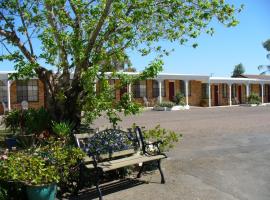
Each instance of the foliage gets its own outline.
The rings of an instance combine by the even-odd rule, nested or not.
[[[51,142],[49,145],[47,145],[39,148],[31,149],[27,151],[16,152],[12,152],[8,153],[5,159],[0,160],[0,179],[3,181],[11,181],[22,182],[26,184],[33,185],[44,185],[52,183],[65,182],[69,176],[69,172],[70,168],[77,164],[78,160],[82,159],[84,153],[80,149],[70,146],[65,145],[62,141]]]
[[[15,109],[7,113],[9,114],[5,115],[4,120],[5,127],[10,129],[13,133],[14,134],[15,134],[19,127],[20,123],[19,117],[20,115],[20,111]]]
[[[261,103],[261,98],[257,95],[259,94],[253,93],[251,93],[248,98],[248,103],[251,104],[257,104],[257,105]]]
[[[174,98],[174,103],[177,105],[181,105],[181,106],[185,105],[185,98],[184,94],[181,93],[177,93]]]
[[[232,71],[233,74],[232,77],[238,77],[243,74],[245,73],[245,69],[242,63],[239,64],[234,67],[233,73]]]
[[[200,102],[200,106],[205,107],[209,104],[208,103],[205,99],[202,99]]]
[[[50,116],[48,112],[43,107],[38,109],[33,109],[31,108],[27,110],[13,110],[6,115],[4,119],[4,123],[6,128],[10,128],[12,131],[14,133],[18,131],[22,134],[38,134],[45,130],[48,130],[50,127]]]
[[[159,107],[165,107],[172,108],[175,104],[173,102],[167,101],[163,101],[165,102],[162,102],[156,105]]]
[[[2,0],[0,6],[0,37],[4,51],[0,59],[14,62],[14,66],[18,73],[14,74],[12,78],[22,78],[36,75],[44,82],[47,96],[46,105],[54,120],[63,121],[70,119],[76,125],[80,124],[81,110],[85,111],[89,123],[105,111],[110,121],[115,123],[120,116],[116,114],[123,111],[127,114],[133,114],[139,110],[129,99],[115,105],[113,98],[106,97],[109,92],[103,91],[97,95],[94,89],[95,81],[102,81],[109,76],[105,72],[111,71],[115,73],[128,59],[127,50],[137,51],[144,57],[156,51],[156,57],[135,80],[155,77],[157,73],[161,71],[163,63],[161,59],[164,55],[168,55],[171,50],[158,45],[159,40],[175,41],[184,44],[196,38],[202,33],[213,34],[215,30],[209,26],[210,22],[215,19],[228,27],[236,26],[238,22],[234,16],[243,8],[236,8],[222,0],[200,0],[196,1],[172,0],[159,1],[153,0],[109,0],[99,1],[77,0]],[[120,81],[122,87],[126,86],[127,80],[123,74],[114,74]],[[57,73],[51,72],[52,65]],[[196,42],[193,47],[197,46]],[[72,81],[70,79],[72,73]]]
[[[263,46],[267,51],[268,52],[266,56],[270,61],[270,39],[269,39],[263,43]],[[270,65],[262,65],[258,66],[259,71],[260,70],[265,70],[261,73],[264,74],[265,74],[270,71]]]
[[[52,129],[53,131],[58,137],[63,138],[70,138],[72,131],[72,129],[74,125],[72,123],[64,122],[57,122],[53,121],[52,124]]]
[[[158,141],[162,141],[161,145],[160,143],[160,148],[162,152],[167,151],[172,148],[174,147],[174,143],[178,142],[182,135],[177,133],[173,131],[167,130],[163,128],[162,129],[160,125],[157,125],[154,129],[144,130],[143,131],[143,135],[145,139],[150,141],[153,142]]]
[[[42,185],[58,182],[60,178],[56,169],[56,166],[52,165],[48,165],[46,160],[39,156],[35,155],[30,155],[24,152],[15,152],[9,154],[6,160],[0,161],[0,168],[1,180],[8,181],[24,182],[24,183],[32,185]]]

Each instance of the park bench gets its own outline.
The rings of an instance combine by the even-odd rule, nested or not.
[[[164,176],[161,167],[161,160],[167,156],[159,151],[159,145],[163,142],[159,141],[152,143],[147,143],[144,139],[141,129],[137,126],[134,130],[130,129],[126,132],[121,130],[115,129],[107,129],[99,132],[93,133],[75,134],[75,139],[78,146],[89,155],[83,159],[83,163],[80,169],[80,180],[78,186],[78,190],[81,189],[81,180],[83,180],[82,175],[87,169],[90,172],[95,173],[95,184],[97,191],[99,195],[99,199],[102,199],[102,194],[99,186],[100,182],[100,179],[104,173],[114,170],[133,165],[142,164],[137,175],[137,178],[140,178],[145,166],[151,162],[156,163],[160,173],[161,177],[161,183],[164,184],[165,182]],[[152,147],[152,151],[148,151],[151,149]],[[153,148],[155,149],[153,152]]]

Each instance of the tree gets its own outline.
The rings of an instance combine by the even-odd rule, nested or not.
[[[232,77],[238,77],[243,74],[245,73],[245,69],[242,63],[238,64],[234,67],[234,69],[232,73],[233,74]]]
[[[269,39],[263,43],[263,46],[268,52],[267,56],[266,54],[267,59],[269,59],[270,61],[270,39]],[[261,73],[264,74],[265,74],[270,71],[270,65],[259,65],[258,68],[260,70],[265,70]]]
[[[222,0],[198,0],[194,1],[172,0],[49,0],[0,0],[0,34],[2,46],[6,49],[6,53],[1,56],[1,60],[8,60],[14,62],[14,67],[18,72],[12,78],[36,76],[46,84],[46,102],[48,110],[56,120],[70,120],[80,125],[81,111],[85,110],[85,116],[90,122],[105,111],[110,120],[114,122],[119,118],[116,111],[122,111],[126,114],[131,114],[138,111],[137,106],[129,100],[128,95],[119,102],[115,103],[111,95],[112,88],[106,80],[115,77],[121,79],[121,84],[115,87],[120,87],[139,79],[154,77],[162,68],[162,56],[168,52],[157,44],[159,40],[178,41],[181,45],[191,39],[197,38],[203,31],[211,35],[215,30],[207,25],[215,18],[227,27],[236,26],[238,22],[234,15],[242,10],[242,5],[239,9],[227,4]],[[135,77],[129,78],[122,73],[115,73],[115,59],[120,63],[124,63],[128,56],[126,50],[139,51],[143,57],[153,52],[157,55],[153,61],[146,66],[145,71]],[[94,85],[97,80],[99,81],[100,92],[96,94]],[[105,73],[109,71],[114,71],[109,75]]]

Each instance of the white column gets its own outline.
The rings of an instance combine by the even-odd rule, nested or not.
[[[162,81],[160,80],[158,80],[159,96],[158,98],[160,99],[158,99],[160,104],[162,101],[162,90],[161,92],[162,86]]]
[[[262,98],[261,96],[262,105],[264,102],[264,84],[261,84],[261,92]]]
[[[209,107],[211,107],[211,84],[209,80],[208,87],[208,99],[209,103],[208,101]]]
[[[131,85],[129,82],[128,87],[128,91],[129,99],[131,102],[132,94],[131,96],[132,92]]]
[[[232,106],[232,90],[231,83],[228,84],[229,88],[229,106]]]
[[[248,98],[249,97],[250,85],[248,82],[246,85],[246,97]]]
[[[189,98],[188,100],[189,94],[189,81],[187,80],[185,80],[185,94],[186,102],[186,106],[190,105],[189,104]]]
[[[8,102],[8,109],[10,112],[11,108],[11,94],[10,90],[11,82],[9,79],[7,82],[7,96],[8,100],[7,98]]]

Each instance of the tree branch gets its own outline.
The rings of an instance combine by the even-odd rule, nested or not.
[[[18,8],[18,12],[19,12],[22,24],[24,28],[25,33],[26,35],[30,50],[31,55],[34,55],[34,52],[31,40],[29,35],[28,30],[26,26],[24,16],[20,8],[20,3],[21,2],[17,1]]]
[[[110,10],[113,0],[107,0],[105,8],[98,22],[96,27],[89,38],[88,43],[86,49],[86,53],[85,51],[86,59],[85,57],[86,63],[89,58],[89,56],[93,48],[98,35],[99,34],[102,27],[106,19],[109,14]]]

